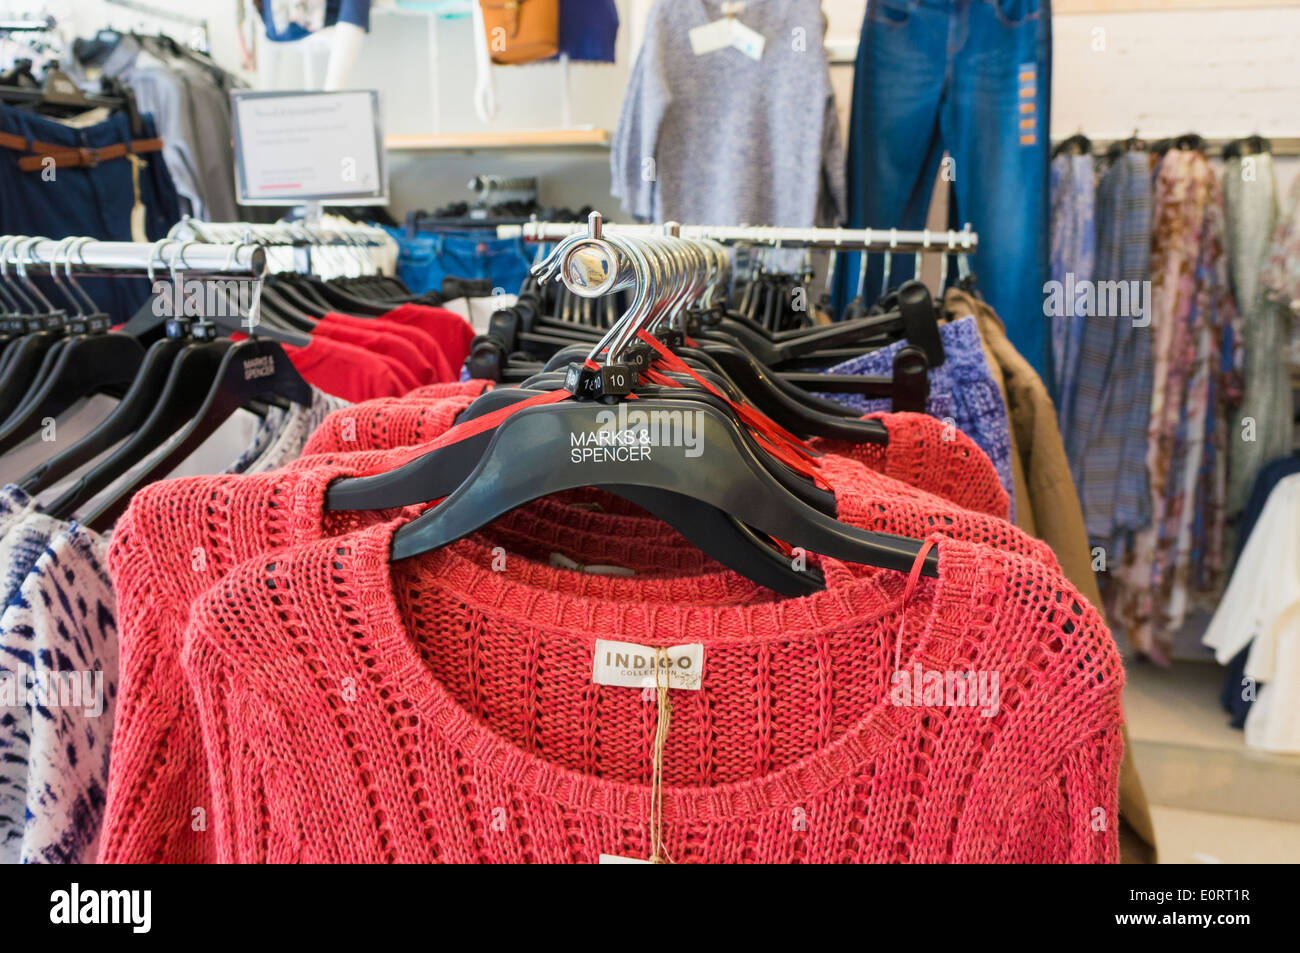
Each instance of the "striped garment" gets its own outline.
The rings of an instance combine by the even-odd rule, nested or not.
[[[1094,314],[1084,324],[1072,405],[1061,427],[1090,542],[1117,557],[1127,534],[1148,525],[1150,508],[1146,463],[1147,426],[1150,414],[1152,357],[1151,330],[1136,313],[1130,293],[1128,314]],[[1152,221],[1152,187],[1149,156],[1145,153],[1123,153],[1103,171],[1097,189],[1097,256],[1094,279],[1099,282],[1125,282],[1128,289],[1145,289],[1151,277],[1150,244]],[[1148,314],[1151,302],[1143,298]]]
[[[1067,289],[1081,288],[1094,279],[1097,255],[1096,198],[1093,157],[1089,155],[1062,155],[1051,161],[1050,271],[1052,280]],[[1062,428],[1071,415],[1084,328],[1090,316],[1078,313],[1077,295],[1067,293],[1064,303],[1064,314],[1051,314],[1051,371],[1052,395],[1058,409],[1058,421]]]

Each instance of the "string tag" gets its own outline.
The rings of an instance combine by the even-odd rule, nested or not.
[[[662,820],[663,760],[670,723],[672,707],[669,698],[669,674],[671,670],[668,664],[671,650],[659,647],[655,652],[655,683],[657,703],[656,712],[656,724],[652,760],[650,835],[651,851],[649,862],[655,864],[672,862],[663,845]],[[700,650],[702,656],[702,646],[697,646]]]
[[[593,683],[655,690],[656,700],[656,720],[651,756],[652,763],[650,803],[650,856],[648,861],[601,853],[599,863],[672,863],[663,846],[662,821],[663,760],[671,718],[672,707],[669,697],[670,688],[700,689],[702,679],[704,655],[702,644],[697,643],[668,647],[649,647],[633,643],[597,639],[593,661]]]

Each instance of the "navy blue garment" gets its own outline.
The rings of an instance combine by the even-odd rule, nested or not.
[[[1286,477],[1300,472],[1300,454],[1272,460],[1260,470],[1253,484],[1251,493],[1238,521],[1238,532],[1234,563],[1240,556],[1269,496],[1280,481]],[[1221,694],[1221,704],[1230,714],[1233,728],[1243,729],[1253,701],[1242,697],[1242,690],[1246,679],[1245,668],[1251,645],[1247,644],[1227,664]]]
[[[480,230],[469,229],[431,232],[381,226],[396,240],[399,249],[397,267],[398,278],[415,294],[441,290],[443,280],[449,276],[468,279],[487,279],[493,287],[511,295],[519,292],[531,266],[522,238],[498,239],[490,229]]]
[[[615,48],[619,19],[614,0],[561,0],[559,24],[559,53],[568,55],[571,61],[614,63],[615,59]]]
[[[134,203],[132,163],[124,157],[80,167],[56,166],[43,176],[43,170],[22,171],[18,164],[22,152],[0,148],[0,233],[61,238],[78,235],[106,241],[132,241],[131,214]],[[59,146],[96,148],[157,136],[152,117],[144,114],[142,135],[132,136],[128,116],[121,112],[86,128],[76,129],[30,112],[0,105],[0,131]],[[163,238],[180,217],[177,193],[161,151],[140,154],[146,165],[140,170],[140,196],[145,208],[145,230],[150,241]],[[108,314],[126,319],[145,301],[149,293],[148,280],[93,278],[80,284]],[[59,291],[45,290],[54,306],[68,307]]]
[[[353,24],[368,32],[370,21],[370,0],[327,0],[324,22],[325,27],[331,26],[341,21]],[[297,24],[289,24],[282,28],[275,24],[270,16],[264,14],[263,18],[267,38],[274,42],[292,42],[309,36],[312,32]]]
[[[943,169],[953,191],[952,221],[970,222],[980,237],[972,263],[982,295],[1005,322],[1010,342],[1047,381],[1044,287],[1048,277],[1048,196],[1051,35],[1050,0],[870,0],[856,60],[849,138],[848,177],[850,227],[918,229],[924,227],[932,190],[945,149],[952,159]],[[837,302],[840,307],[855,294],[859,264],[855,253],[839,266]],[[871,256],[866,287],[867,305],[878,295],[882,276],[881,256]],[[893,258],[891,280],[894,285],[914,276],[911,254]]]

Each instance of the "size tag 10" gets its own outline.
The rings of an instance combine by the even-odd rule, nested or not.
[[[593,683],[624,687],[651,688],[656,687],[656,648],[638,644],[617,641],[597,640],[593,660]],[[667,686],[671,689],[699,690],[701,686],[704,660],[704,647],[699,642],[666,648],[661,664],[667,676]]]

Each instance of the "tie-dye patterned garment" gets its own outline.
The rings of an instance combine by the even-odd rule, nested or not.
[[[1215,594],[1222,585],[1226,495],[1227,412],[1241,400],[1240,322],[1228,284],[1222,190],[1208,160],[1200,152],[1172,150],[1162,158],[1156,178],[1152,271],[1153,386],[1147,453],[1153,525],[1137,534],[1136,545],[1126,554],[1112,617],[1121,623],[1130,647],[1160,663],[1168,664],[1173,633],[1182,623],[1195,593]]]
[[[0,634],[23,639],[28,646],[23,684],[31,726],[24,792],[25,806],[17,859],[24,863],[74,863],[94,861],[105,801],[118,666],[114,594],[106,568],[107,541],[102,537],[74,523],[66,526],[51,539],[0,617]],[[7,845],[14,840],[11,830],[6,838]]]
[[[0,863],[18,862],[25,820],[28,759],[31,736],[31,709],[26,705],[25,678],[34,661],[35,645],[27,630],[0,630]],[[54,534],[63,525],[35,511],[33,499],[17,487],[7,486],[0,490],[0,613],[10,603]]]
[[[117,641],[114,594],[104,566],[107,539],[80,526],[38,513],[31,497],[15,486],[0,487],[0,863],[59,863],[91,861],[95,856],[105,797],[117,677]],[[310,435],[325,416],[347,403],[315,390],[310,407],[272,408],[251,443],[226,472],[257,473],[279,467],[297,458]]]

